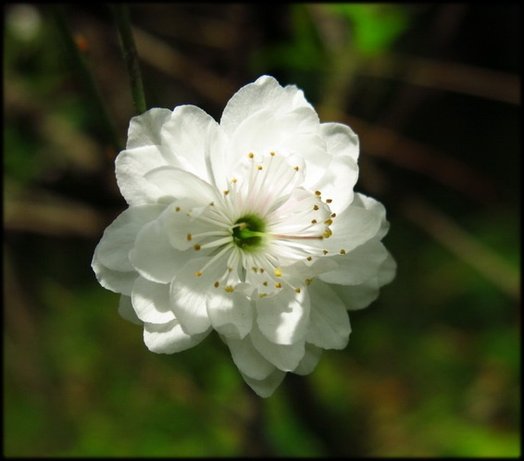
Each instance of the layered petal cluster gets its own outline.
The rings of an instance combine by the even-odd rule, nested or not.
[[[116,178],[121,192],[129,206],[107,228],[93,255],[92,267],[101,286],[121,294],[119,311],[124,318],[143,325],[144,342],[152,352],[172,354],[195,346],[214,329],[226,344],[244,380],[258,395],[266,397],[272,394],[287,373],[308,374],[316,367],[323,349],[343,349],[347,344],[351,329],[347,310],[364,308],[377,298],[379,288],[393,279],[397,265],[381,242],[388,229],[384,207],[374,199],[353,191],[358,175],[358,138],[348,126],[336,123],[321,123],[314,109],[296,86],[282,87],[273,77],[263,76],[240,89],[226,105],[219,123],[196,106],[184,105],[173,110],[154,108],[131,120],[126,149],[116,157]]]

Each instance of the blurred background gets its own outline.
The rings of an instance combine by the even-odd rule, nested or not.
[[[521,10],[517,4],[244,4],[131,4],[130,13],[149,107],[200,106],[217,119],[227,101],[240,86],[268,73],[284,84],[297,84],[324,120],[347,123],[359,134],[361,145],[359,190],[385,203],[392,229],[384,241],[398,262],[398,276],[368,309],[351,314],[353,332],[346,350],[325,352],[315,372],[308,377],[289,376],[270,399],[260,399],[244,384],[225,347],[214,334],[194,349],[174,355],[153,355],[143,344],[141,328],[122,319],[117,313],[118,295],[99,287],[90,266],[93,251],[105,228],[126,206],[116,187],[113,164],[135,111],[111,7],[100,5],[50,6],[18,3],[4,5],[4,394],[4,456],[516,456],[520,454],[520,130]]]

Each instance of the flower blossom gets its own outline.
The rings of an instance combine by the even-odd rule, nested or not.
[[[295,85],[283,87],[273,78],[265,75],[234,93],[224,110],[219,123],[197,106],[183,105],[172,110],[155,108],[131,119],[126,148],[115,158],[117,184],[129,207],[108,226],[94,252],[92,267],[101,286],[120,294],[119,313],[126,319],[143,325],[143,342],[152,352],[170,354],[194,347],[214,329],[229,348],[233,361],[247,384],[262,398],[271,395],[288,372],[306,375],[316,367],[323,349],[342,349],[347,345],[351,329],[347,310],[363,309],[378,297],[379,288],[393,279],[397,265],[381,242],[388,230],[384,207],[374,199],[353,191],[358,175],[358,138],[348,126],[337,123],[320,123],[317,113]]]

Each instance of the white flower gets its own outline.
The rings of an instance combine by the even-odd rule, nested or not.
[[[307,374],[314,370],[322,349],[341,349],[346,346],[351,329],[346,309],[363,309],[377,297],[379,288],[393,279],[396,265],[381,241],[388,229],[384,207],[374,199],[352,191],[357,178],[358,138],[349,127],[336,123],[320,123],[316,112],[296,86],[281,87],[273,77],[264,76],[240,89],[226,105],[219,124],[197,106],[183,105],[172,110],[154,108],[131,120],[126,148],[116,158],[116,177],[120,190],[129,205],[104,232],[91,264],[102,287],[122,294],[119,309],[122,316],[143,325],[144,342],[153,353],[174,353],[193,347],[215,329],[227,345],[244,380],[259,396],[270,396],[288,372]]]

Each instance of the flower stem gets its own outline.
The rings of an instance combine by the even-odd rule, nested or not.
[[[130,19],[128,7],[123,4],[114,4],[112,7],[121,42],[122,51],[129,75],[133,100],[137,114],[141,114],[147,110],[144,90],[138,61],[138,57],[130,23]]]
[[[77,70],[82,79],[90,101],[93,105],[99,119],[101,120],[107,134],[108,140],[117,151],[121,150],[122,144],[108,113],[105,105],[84,57],[76,43],[65,18],[62,5],[50,5],[49,7],[55,22],[66,51],[72,64]]]

